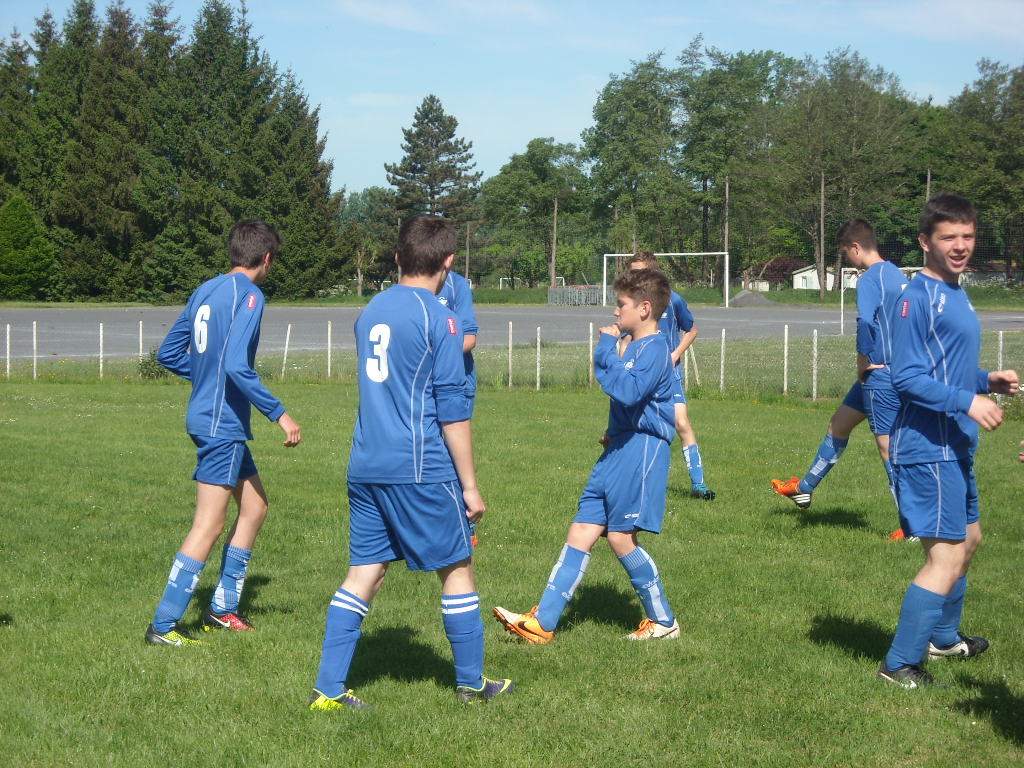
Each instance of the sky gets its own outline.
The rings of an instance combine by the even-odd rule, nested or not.
[[[265,50],[281,69],[292,68],[313,105],[320,104],[320,131],[327,133],[326,156],[334,162],[333,186],[353,191],[386,183],[384,164],[401,160],[402,128],[410,126],[416,106],[433,92],[459,122],[458,135],[472,142],[477,168],[489,177],[534,137],[551,137],[560,142],[578,142],[582,131],[591,125],[594,100],[611,75],[626,72],[633,62],[661,50],[668,64],[700,33],[708,45],[727,51],[772,49],[797,58],[849,47],[896,75],[911,95],[943,104],[976,78],[978,61],[986,57],[1014,66],[1024,66],[1024,0],[818,0],[701,0],[610,2],[603,0],[505,0],[249,0],[249,19]],[[27,36],[45,3],[62,22],[73,0],[0,0],[0,35],[7,37],[14,27]],[[196,17],[201,0],[175,0],[172,5],[186,36]],[[149,0],[122,0],[142,20]]]

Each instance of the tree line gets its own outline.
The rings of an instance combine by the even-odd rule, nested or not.
[[[0,298],[174,301],[224,267],[226,233],[236,219],[256,216],[272,222],[285,236],[285,256],[271,273],[266,291],[286,298],[355,290],[394,278],[393,255],[399,221],[414,213],[442,214],[458,222],[469,275],[477,284],[505,277],[531,284],[597,281],[596,254],[646,248],[657,251],[719,251],[727,235],[734,266],[752,276],[778,256],[815,261],[821,271],[834,256],[833,231],[847,218],[860,215],[876,223],[886,253],[898,261],[914,253],[913,231],[926,190],[951,189],[971,196],[983,213],[984,240],[1012,273],[1024,264],[1024,68],[982,60],[976,80],[945,105],[913,99],[894,76],[847,48],[801,61],[774,51],[724,52],[695,39],[673,59],[656,52],[609,79],[594,102],[593,123],[574,144],[534,137],[490,179],[475,171],[471,145],[435,95],[426,95],[403,134],[399,161],[385,166],[388,184],[353,192],[333,189],[317,115],[294,72],[278,70],[249,25],[244,5],[206,0],[187,34],[164,2],[153,2],[141,21],[115,1],[100,20],[92,0],[76,0],[61,26],[46,10],[27,40],[15,33],[0,42]],[[677,277],[711,282],[719,267],[712,258],[680,265]]]

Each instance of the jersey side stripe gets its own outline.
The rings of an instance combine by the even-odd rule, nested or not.
[[[231,281],[233,295],[231,313],[231,320],[228,327],[218,362],[218,370],[215,388],[218,384],[221,388],[220,405],[217,411],[217,416],[212,425],[210,436],[215,437],[218,429],[225,400],[226,400],[226,380],[222,380],[223,366],[224,357],[230,336],[230,332],[235,316],[235,307],[237,300],[237,279],[232,276]],[[216,388],[214,406],[217,407]]]

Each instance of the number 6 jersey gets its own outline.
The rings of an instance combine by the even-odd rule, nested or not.
[[[465,392],[466,373],[463,358],[463,333],[455,315],[439,303],[434,295],[425,289],[396,284],[373,298],[355,322],[359,391],[359,406],[348,469],[349,482],[384,484],[439,483],[458,478],[441,433],[441,423],[469,420],[472,406]]]
[[[203,283],[193,294],[160,347],[158,361],[173,372],[191,381],[192,391],[187,411],[186,428],[190,435],[228,440],[251,440],[250,402],[273,422],[285,412],[283,405],[263,385],[253,367],[259,339],[264,300],[262,291],[242,273],[227,273]]]

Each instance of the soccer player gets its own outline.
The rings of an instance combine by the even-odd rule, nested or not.
[[[927,265],[904,291],[893,318],[892,381],[902,400],[890,442],[901,523],[906,534],[920,537],[926,561],[905,593],[894,638],[877,677],[905,688],[916,688],[933,682],[923,665],[926,658],[975,657],[990,647],[986,638],[963,635],[960,629],[969,566],[981,539],[978,494],[972,460],[978,438],[978,425],[992,431],[1002,423],[1002,409],[983,393],[1015,394],[1020,381],[1013,370],[990,372],[979,369],[980,323],[959,281],[971,258],[975,246],[976,212],[970,202],[958,195],[940,194],[927,201],[919,223],[919,240]]]
[[[671,444],[674,434],[674,403],[679,387],[666,337],[658,331],[658,319],[668,305],[671,290],[666,276],[653,268],[624,272],[614,283],[617,295],[616,324],[600,328],[601,337],[594,352],[595,375],[610,399],[606,446],[580,498],[578,510],[538,605],[523,615],[497,606],[493,615],[510,633],[534,645],[552,642],[560,617],[585,573],[593,546],[604,535],[625,569],[647,615],[635,631],[626,636],[631,640],[673,639],[679,637],[679,625],[667,600],[664,585],[653,560],[637,543],[640,531],[660,532],[664,512]],[[617,351],[617,342],[623,332],[632,338],[621,358]]]
[[[476,345],[479,328],[475,314],[471,288],[466,278],[456,272],[449,272],[438,296],[438,301],[454,313],[459,320],[463,336],[463,355],[466,379],[466,393],[470,403],[471,415],[475,399],[477,381],[472,351]]]
[[[829,427],[808,470],[802,479],[771,480],[775,493],[791,499],[799,509],[809,508],[814,490],[842,456],[854,428],[866,419],[872,432],[893,494],[893,472],[889,457],[889,436],[900,402],[891,380],[890,365],[892,354],[892,313],[908,281],[895,265],[882,259],[878,252],[876,236],[870,224],[862,219],[853,219],[843,224],[838,233],[839,252],[855,267],[864,271],[857,283],[857,379],[831,418]],[[892,538],[902,538],[902,529],[898,529]]]
[[[346,577],[329,603],[320,667],[308,708],[315,710],[361,709],[368,706],[345,686],[362,623],[392,561],[404,560],[410,570],[436,571],[442,584],[440,606],[444,629],[453,650],[457,699],[466,703],[485,702],[513,690],[509,679],[492,680],[483,676],[484,633],[472,564],[469,523],[482,517],[486,507],[476,482],[470,423],[471,404],[465,388],[464,339],[458,318],[436,299],[454,258],[456,243],[453,223],[436,217],[420,216],[407,220],[400,229],[398,255],[400,283],[373,297],[356,321],[359,405],[348,468],[350,565]]]
[[[712,501],[716,494],[705,485],[703,465],[694,430],[689,419],[682,372],[683,357],[698,335],[697,326],[685,300],[673,289],[668,305],[658,318],[658,328],[665,336],[670,349],[675,373],[680,383],[674,409],[674,420],[675,430],[679,437],[683,455],[691,481],[691,497]],[[633,270],[658,268],[657,258],[651,251],[639,251],[628,265]]]
[[[229,501],[234,495],[239,512],[223,551],[220,577],[211,602],[202,619],[204,630],[250,631],[253,627],[238,609],[253,544],[269,510],[266,495],[246,441],[251,440],[250,403],[284,431],[286,447],[295,447],[301,440],[300,427],[262,383],[253,367],[265,300],[258,285],[265,280],[282,242],[274,229],[262,221],[248,220],[235,223],[228,238],[232,270],[203,283],[193,294],[159,349],[158,362],[193,384],[185,427],[197,449],[197,464],[193,477],[197,486],[194,522],[173,562],[165,590],[145,637],[148,644],[182,646],[199,643],[178,625],[186,609],[214,544],[223,532]]]

